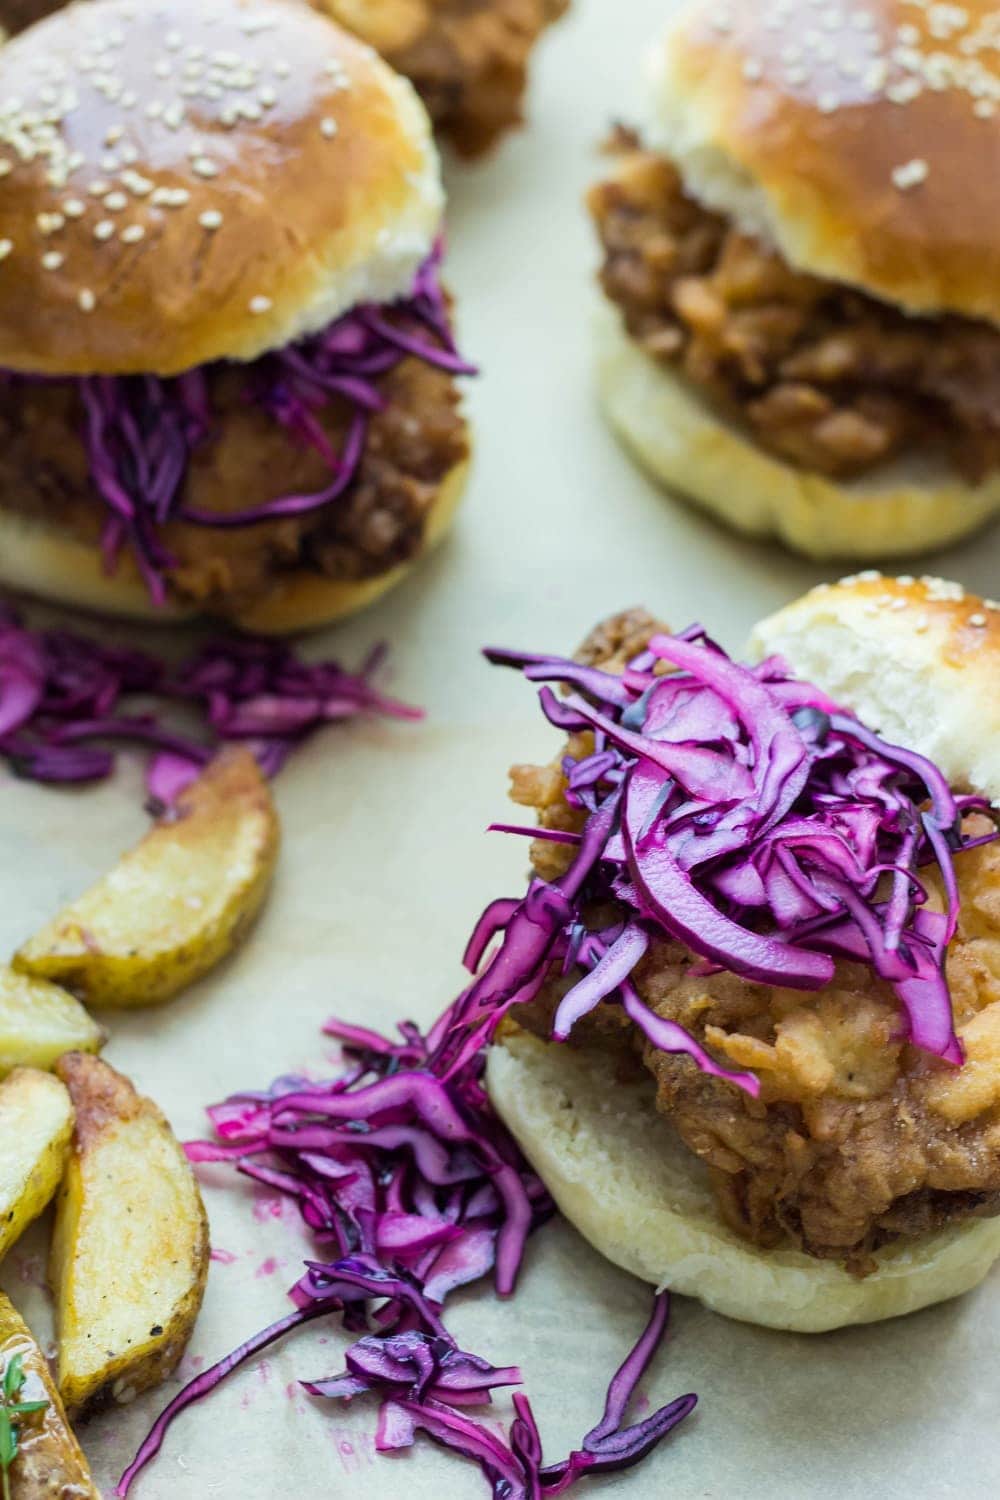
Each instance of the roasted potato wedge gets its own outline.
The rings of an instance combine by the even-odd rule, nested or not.
[[[94,1006],[129,1007],[153,1005],[166,1001],[211,969],[237,945],[260,908],[274,870],[279,842],[279,821],[268,787],[250,750],[235,748],[222,751],[132,851],[107,875],[20,949],[12,962],[17,972],[57,982]]]
[[[49,1073],[26,1068],[15,1069],[0,1085],[0,1259],[34,1219],[42,1213],[55,1194],[63,1174],[73,1130],[73,1107],[65,1085]]]
[[[167,1378],[184,1352],[201,1305],[209,1263],[208,1225],[200,1192],[185,1154],[160,1110],[103,1060],[88,1054],[67,1054],[56,1067],[73,1101],[77,1126],[59,1198],[48,1273],[56,1301],[59,1389],[72,1415],[109,1402],[127,1403],[137,1394]]]
[[[0,966],[0,1079],[19,1065],[49,1071],[61,1055],[69,1050],[98,1051],[105,1040],[103,1031],[76,999],[63,989],[46,981],[18,973],[6,966]]]
[[[12,1500],[102,1500],[92,1480],[87,1463],[68,1421],[44,1355],[12,1304],[0,1292],[0,1387],[11,1362],[20,1356],[24,1380],[17,1398],[24,1403],[47,1402],[45,1409],[24,1415],[17,1422],[18,1451],[10,1470]]]

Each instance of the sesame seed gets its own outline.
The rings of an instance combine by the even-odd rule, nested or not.
[[[253,297],[249,304],[249,311],[254,315],[261,315],[270,311],[273,305],[272,300],[268,296],[259,295]]]
[[[128,205],[128,199],[125,193],[116,190],[109,193],[105,196],[104,203],[105,208],[112,212],[118,212],[124,210]]]
[[[191,164],[192,170],[195,174],[203,178],[212,178],[218,175],[219,169],[216,163],[206,156],[199,156],[194,158]]]
[[[129,244],[134,244],[140,242],[145,236],[145,228],[140,224],[132,224],[123,229],[120,237],[123,242]]]
[[[14,246],[12,241],[8,238],[0,239],[0,261],[4,260],[12,253]]]
[[[901,191],[906,191],[918,186],[925,182],[928,176],[929,168],[927,161],[921,158],[915,158],[893,169],[891,175],[893,184]]]
[[[338,134],[338,127],[337,122],[328,116],[321,121],[320,128],[322,135],[327,139],[332,139]]]
[[[65,224],[65,217],[59,213],[39,213],[36,218],[37,228],[42,235],[47,237],[63,228]]]
[[[103,197],[110,192],[112,187],[111,183],[104,179],[96,179],[88,186],[88,193],[92,196],[99,197]]]
[[[987,616],[981,613],[975,613],[968,618],[968,625],[978,628],[984,628],[987,624]]]
[[[755,59],[748,59],[743,63],[742,72],[744,79],[750,82],[759,82],[763,77],[763,69],[761,63]]]
[[[92,290],[88,288],[84,288],[79,291],[77,299],[78,305],[81,311],[85,313],[90,313],[95,309],[96,303],[96,297]]]
[[[50,251],[41,257],[41,264],[44,269],[51,271],[55,271],[61,268],[64,263],[65,259],[64,255],[56,251]]]
[[[199,224],[208,231],[215,231],[220,227],[223,221],[223,214],[218,210],[213,209],[202,212],[199,217]]]
[[[13,163],[7,158],[0,158],[0,177],[4,177],[10,173],[13,169]]]
[[[83,216],[86,211],[86,206],[83,201],[77,198],[70,198],[65,200],[62,205],[62,210],[65,216],[70,219],[77,219]]]
[[[115,231],[115,227],[112,221],[108,220],[102,220],[95,225],[93,232],[94,238],[100,242],[108,241],[113,235]]]

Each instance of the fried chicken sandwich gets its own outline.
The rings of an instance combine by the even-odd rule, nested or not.
[[[770,0],[686,0],[649,60],[645,109],[634,130],[619,129],[611,144],[610,170],[588,199],[603,253],[598,367],[603,403],[617,432],[654,476],[745,533],[778,537],[806,555],[867,558],[918,553],[970,533],[1000,509],[1000,229],[989,188],[1000,168],[1000,82],[995,5],[974,0],[960,7],[866,0],[843,7]]]
[[[995,809],[1000,791],[1000,609],[939,580],[888,579],[868,574],[816,590],[757,627],[750,666],[732,660],[698,625],[675,634],[639,610],[599,626],[574,660],[499,651],[488,654],[540,684],[544,715],[568,739],[553,765],[514,768],[513,799],[538,813],[528,894],[490,905],[466,954],[475,977],[458,1016],[494,1032],[487,1077],[493,1102],[567,1217],[609,1258],[648,1281],[693,1296],[736,1319],[809,1332],[896,1316],[959,1294],[978,1284],[1000,1253],[1000,856]]]
[[[461,494],[469,449],[456,378],[469,371],[455,349],[448,302],[438,283],[443,195],[429,120],[410,84],[334,23],[289,0],[95,0],[59,11],[0,50],[0,579],[28,592],[106,612],[159,618],[208,612],[266,632],[316,626],[359,607],[388,589],[447,530]]]

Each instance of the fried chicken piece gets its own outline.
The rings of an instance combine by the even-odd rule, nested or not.
[[[573,1031],[574,1042],[602,1046],[614,1071],[630,1050],[657,1081],[656,1106],[709,1168],[721,1211],[732,1227],[761,1246],[791,1242],[813,1256],[838,1260],[859,1275],[871,1271],[880,1245],[970,1216],[1000,1212],[1000,844],[965,851],[955,862],[963,900],[959,928],[948,954],[947,969],[958,1029],[969,1061],[957,1070],[901,1041],[896,995],[863,964],[840,963],[833,984],[814,994],[756,984],[727,973],[699,979],[689,973],[694,958],[682,945],[665,940],[652,946],[632,977],[642,998],[658,1015],[679,1022],[723,1062],[759,1074],[760,1099],[700,1071],[690,1058],[657,1052],[611,1001],[601,1005]],[[550,767],[515,767],[513,799],[536,809],[543,826],[580,828],[584,817],[565,804],[561,759]],[[599,625],[579,654],[587,663],[617,670],[661,627],[638,610]],[[566,980],[559,979],[533,1007],[518,1008],[517,1021],[545,1037]],[[536,842],[532,863],[545,879],[561,874],[573,857],[567,847]],[[568,746],[574,759],[590,751],[583,735]],[[610,915],[603,909],[594,925],[606,925]]]
[[[265,599],[286,572],[304,567],[330,578],[352,580],[374,577],[414,557],[423,544],[426,521],[444,479],[468,454],[468,439],[455,378],[417,360],[407,358],[380,380],[385,407],[371,417],[364,452],[354,482],[334,504],[251,527],[208,527],[175,520],[164,529],[165,539],[175,563],[168,575],[175,592],[222,615]],[[83,541],[97,545],[108,512],[94,489],[81,432],[83,424],[79,387],[72,380],[0,384],[0,494],[6,509],[56,525]],[[246,373],[239,365],[221,363],[203,367],[214,418],[211,439],[194,450],[183,490],[185,504],[216,513],[248,508],[287,493],[311,494],[329,484],[329,467],[321,453],[299,441],[247,396]],[[353,409],[335,398],[316,412],[316,420],[336,452],[342,448]]]
[[[608,145],[613,164],[610,175],[591,190],[588,202],[605,254],[600,278],[606,295],[621,310],[628,333],[653,359],[676,370],[724,414],[747,425],[762,446],[802,469],[842,478],[861,475],[908,451],[943,454],[964,476],[976,481],[1000,463],[1000,332],[984,322],[952,316],[916,317],[847,286],[795,271],[777,252],[687,195],[679,170],[666,158],[644,149],[635,133],[619,129]]]

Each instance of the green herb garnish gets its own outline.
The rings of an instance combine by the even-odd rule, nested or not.
[[[18,1353],[11,1358],[4,1373],[0,1398],[0,1478],[3,1500],[11,1500],[10,1471],[19,1451],[19,1435],[18,1420],[26,1415],[47,1409],[50,1403],[46,1400],[22,1401],[18,1400],[25,1382],[22,1354]]]

